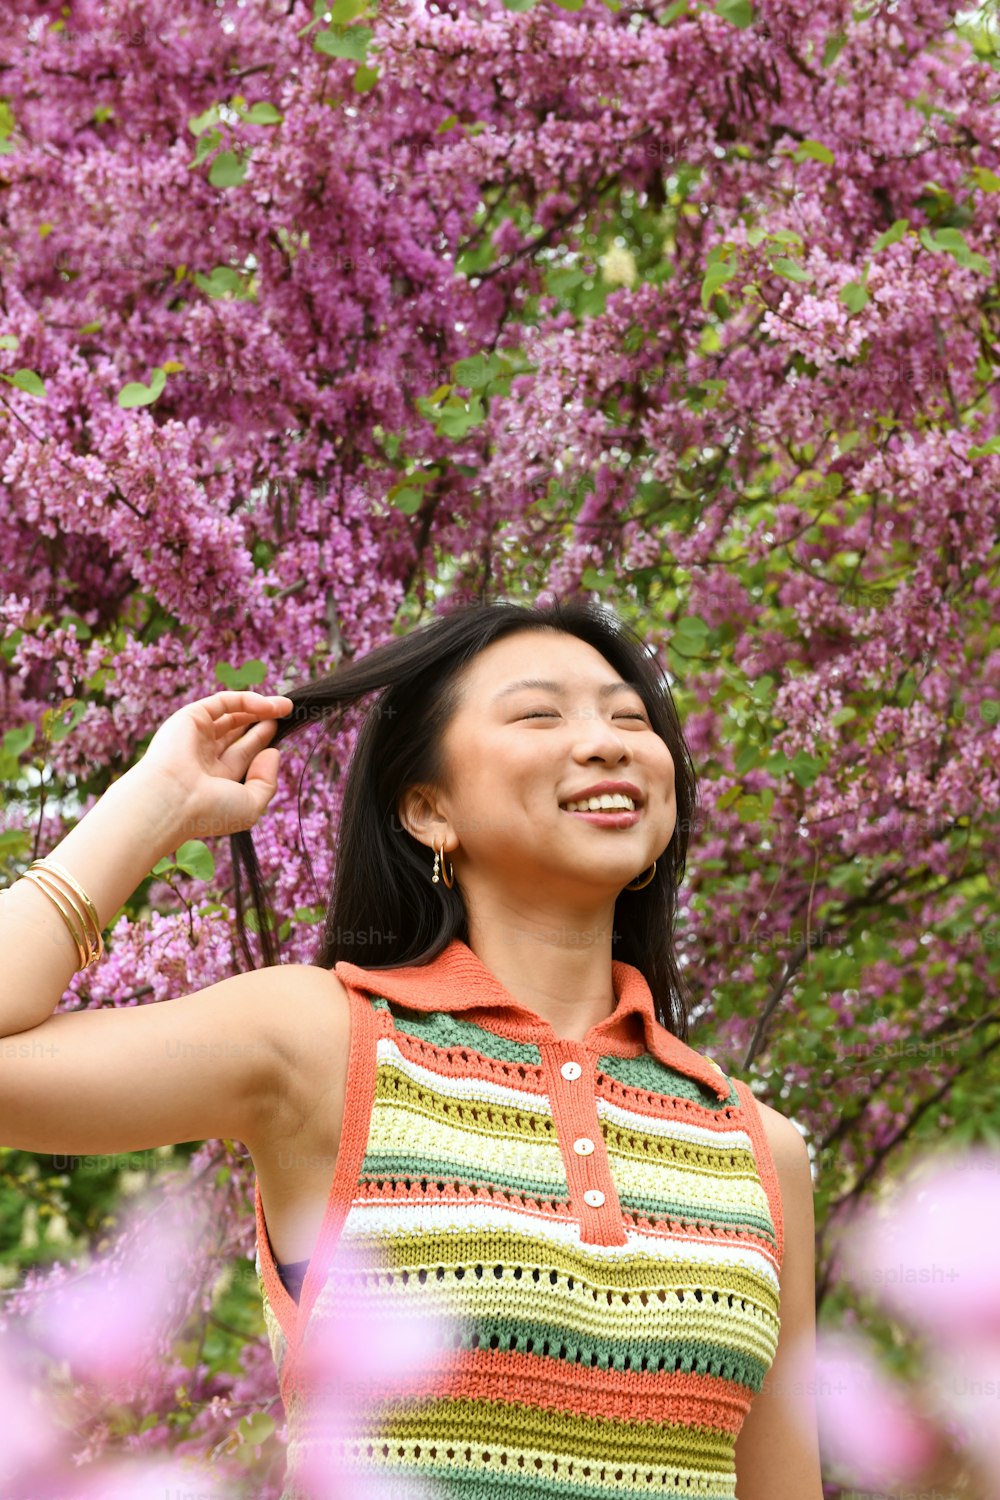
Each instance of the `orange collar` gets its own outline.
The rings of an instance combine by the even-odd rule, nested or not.
[[[391,969],[366,968],[341,959],[333,969],[344,984],[419,1011],[491,1011],[494,1015],[480,1020],[489,1029],[516,1040],[538,1043],[561,1041],[549,1022],[515,1000],[466,943],[455,937],[430,963]],[[612,1014],[590,1028],[581,1045],[596,1055],[638,1056],[644,1049],[626,1020],[634,1013],[642,1017],[646,1048],[661,1062],[710,1088],[721,1100],[729,1097],[730,1084],[719,1066],[690,1047],[658,1023],[649,986],[638,967],[612,959],[612,982],[617,1004]]]

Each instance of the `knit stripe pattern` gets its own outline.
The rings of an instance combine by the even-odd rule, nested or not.
[[[376,1475],[380,1500],[420,1496],[488,1500],[523,1494],[589,1500],[612,1495],[736,1500],[735,1443],[777,1350],[783,1229],[776,1173],[752,1091],[658,1026],[646,983],[634,967],[614,963],[618,1011],[579,1042],[566,1040],[487,981],[490,1004],[471,1004],[461,980],[483,980],[476,955],[457,939],[432,965],[388,972],[338,964],[352,1004],[352,1040],[344,1127],[327,1214],[297,1307],[277,1278],[257,1188],[257,1269],[267,1330],[288,1418],[287,1475],[281,1500],[311,1500],[297,1479],[306,1456],[321,1448],[359,1488]],[[399,1329],[408,1318],[432,1315],[444,1339],[338,1429],[315,1424],[302,1356],[327,1322],[348,1305],[375,1328]],[[462,997],[463,1014],[432,1007]],[[338,1253],[350,1249],[349,1270],[338,1269]]]

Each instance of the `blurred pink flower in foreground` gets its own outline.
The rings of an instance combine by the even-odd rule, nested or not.
[[[915,1478],[934,1455],[934,1443],[907,1404],[905,1391],[883,1371],[864,1340],[851,1332],[829,1333],[821,1329],[817,1333],[815,1367],[801,1348],[794,1363],[793,1389],[815,1390],[821,1449],[825,1458],[847,1471],[855,1485],[875,1489]]]
[[[1000,1337],[1000,1254],[1000,1156],[981,1147],[964,1152],[945,1151],[921,1158],[915,1168],[896,1187],[889,1200],[866,1208],[852,1224],[845,1247],[846,1276],[876,1296],[889,1312],[945,1344],[962,1344],[969,1334],[982,1335],[987,1329]]]
[[[30,1384],[26,1376],[32,1352],[29,1344],[16,1334],[7,1331],[0,1340],[0,1410],[3,1414],[3,1441],[0,1445],[0,1492],[5,1498],[13,1495],[18,1481],[44,1454],[52,1452],[60,1440],[59,1430],[52,1421],[46,1393]]]
[[[208,1225],[194,1222],[179,1200],[166,1198],[157,1202],[133,1200],[114,1254],[47,1293],[28,1321],[29,1336],[54,1360],[68,1362],[72,1376],[114,1388],[137,1374],[143,1362],[155,1356],[160,1341],[168,1337],[172,1305],[183,1292],[181,1282],[199,1239],[207,1232]]]
[[[301,1352],[300,1369],[314,1395],[310,1405],[309,1429],[318,1442],[303,1458],[297,1477],[311,1500],[389,1500],[405,1493],[407,1500],[434,1500],[441,1493],[434,1483],[407,1477],[404,1488],[388,1467],[384,1483],[377,1477],[353,1472],[346,1455],[352,1442],[373,1432],[381,1403],[398,1385],[409,1395],[421,1391],[430,1394],[441,1389],[436,1367],[443,1354],[454,1347],[455,1321],[413,1312],[411,1293],[402,1288],[398,1315],[387,1320],[381,1298],[375,1306],[367,1305],[366,1291],[377,1269],[384,1286],[385,1270],[343,1245],[338,1250],[326,1284],[331,1298],[329,1315],[313,1325]]]
[[[146,1365],[168,1340],[172,1304],[190,1295],[184,1281],[192,1247],[207,1231],[182,1201],[169,1198],[154,1202],[133,1201],[113,1250],[86,1270],[41,1293],[34,1308],[0,1333],[0,1408],[4,1415],[4,1441],[0,1446],[0,1495],[3,1500],[164,1500],[164,1496],[197,1494],[200,1500],[230,1500],[236,1493],[220,1468],[188,1458],[102,1460],[82,1467],[73,1449],[80,1444],[72,1425],[74,1404],[82,1402],[93,1416],[114,1386],[119,1399],[128,1400]],[[61,1406],[69,1416],[59,1420]]]
[[[958,1431],[1000,1494],[1000,1440],[996,1420],[1000,1375],[1000,1155],[981,1146],[964,1151],[946,1149],[921,1156],[881,1202],[865,1207],[847,1230],[842,1247],[846,1277],[922,1338],[927,1377],[922,1390],[927,1410],[935,1414],[942,1430]],[[854,1461],[864,1457],[870,1434],[862,1412],[856,1435],[846,1422],[830,1441]]]

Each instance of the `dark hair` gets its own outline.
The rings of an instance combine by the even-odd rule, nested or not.
[[[668,746],[675,766],[676,825],[650,884],[640,891],[623,890],[615,903],[614,932],[619,934],[613,956],[640,969],[649,986],[660,1023],[686,1041],[688,1012],[674,950],[676,904],[697,797],[696,774],[668,684],[641,638],[608,608],[577,596],[538,607],[502,602],[463,605],[373,649],[361,658],[340,663],[332,674],[290,690],[294,711],[279,721],[269,744],[275,745],[317,719],[341,715],[350,704],[378,692],[362,723],[344,786],[336,865],[321,944],[312,963],[330,970],[341,958],[357,962],[358,952],[339,935],[369,928],[373,941],[364,947],[365,968],[392,968],[431,962],[454,937],[468,943],[465,909],[458,885],[432,884],[430,852],[399,823],[401,795],[410,785],[443,783],[442,739],[461,698],[461,671],[489,644],[516,631],[545,629],[565,632],[590,644],[639,692],[654,729]],[[265,966],[279,962],[250,830],[231,835],[238,936],[248,964],[254,967],[245,931],[240,869],[246,867]]]

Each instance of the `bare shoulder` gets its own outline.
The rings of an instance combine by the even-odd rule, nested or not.
[[[344,1040],[349,1034],[349,1002],[346,988],[334,972],[314,965],[293,963],[273,966],[259,973],[271,975],[269,983],[273,997],[273,1009],[270,1016],[271,1040],[284,1064],[304,1065],[316,1047],[330,1041],[335,1044]]]
[[[811,1177],[808,1151],[804,1137],[795,1124],[783,1114],[758,1099],[757,1105],[776,1169],[780,1174],[784,1172],[801,1175],[804,1169],[806,1175]]]

